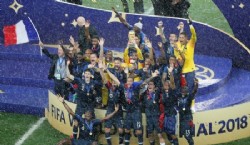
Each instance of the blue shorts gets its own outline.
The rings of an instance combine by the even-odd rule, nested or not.
[[[83,139],[72,139],[72,145],[92,145],[92,141],[87,141]]]
[[[124,124],[123,116],[122,112],[117,112],[117,114],[116,114],[111,118],[105,121],[105,128],[110,128],[113,126],[111,125],[116,125],[117,128],[123,128]],[[114,111],[110,111],[108,109],[106,115],[110,114]]]
[[[181,137],[183,134],[186,138],[187,137],[194,135],[194,128],[193,119],[192,115],[180,115],[180,133]]]
[[[176,135],[176,122],[177,124],[176,116],[175,115],[171,116],[166,116],[165,114],[164,125],[164,130],[167,134],[172,135]]]
[[[142,114],[140,110],[136,110],[132,112],[127,112],[125,118],[124,128],[128,130],[130,130],[132,126],[134,130],[142,130]]]
[[[162,130],[160,129],[159,122],[159,115],[153,115],[151,116],[147,116],[147,130],[148,134],[149,134],[153,133],[154,129],[157,133],[162,133]]]

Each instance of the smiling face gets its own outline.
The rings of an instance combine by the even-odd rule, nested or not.
[[[87,111],[86,113],[85,111],[84,118],[88,121],[90,121],[92,118],[92,112],[91,111]]]
[[[186,35],[185,34],[180,34],[179,39],[179,40],[182,45],[186,45],[188,41],[188,39]]]
[[[177,41],[177,37],[176,34],[170,34],[169,39],[170,43],[173,43]]]

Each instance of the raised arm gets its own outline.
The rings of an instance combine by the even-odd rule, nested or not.
[[[57,97],[60,102],[62,102],[65,108],[68,112],[69,113],[73,116],[76,114],[72,111],[72,110],[67,104],[64,100],[64,98],[62,96],[58,95]]]
[[[100,73],[102,79],[104,84],[108,83],[107,82],[106,78],[104,74],[104,71],[103,71],[105,63],[104,65],[103,62],[100,60],[98,64],[99,69]]]
[[[166,54],[163,47],[163,43],[162,42],[158,42],[158,46],[161,52],[161,55],[160,56],[164,58],[166,58]]]
[[[104,52],[104,46],[103,48],[105,40],[104,38],[100,38],[99,43],[100,47],[100,51],[99,60],[103,60]]]
[[[101,122],[105,122],[104,121],[109,119],[115,115],[119,109],[119,105],[117,105],[119,104],[115,105],[115,111],[108,115],[104,117],[101,121]]]
[[[167,71],[167,65],[164,69],[161,79],[163,85],[167,77],[167,73],[168,69]]]
[[[106,69],[109,76],[118,86],[120,86],[120,82],[117,77],[113,74],[107,69]]]
[[[163,29],[164,29],[163,26],[163,22],[161,21],[159,22],[158,23],[159,31],[162,42],[162,43],[166,43],[167,41],[167,40],[164,34]]]
[[[184,32],[184,23],[182,22],[181,21],[177,27],[178,31],[179,29],[179,34],[183,32]]]
[[[159,73],[157,69],[153,74],[152,72],[152,76],[149,78],[145,80],[144,81],[142,84],[143,85],[148,84],[151,80],[157,76],[158,76]]]
[[[189,40],[193,43],[195,43],[197,41],[197,37],[195,29],[193,25],[192,26],[192,21],[190,17],[189,16],[188,22],[190,29],[191,35],[191,39]]]
[[[172,64],[174,63],[170,64],[170,68],[168,68],[168,70],[170,78],[170,88],[173,90],[176,88],[174,79],[173,72],[174,64]]]
[[[180,51],[182,50],[178,47],[177,43],[174,43],[174,49],[180,54],[182,61],[179,61],[179,64],[182,66],[185,60],[185,56],[183,51]]]
[[[146,45],[149,49],[149,57],[152,62],[152,65],[155,65],[154,57],[153,52],[152,42],[151,42],[148,40],[146,40]]]
[[[88,19],[85,23],[85,36],[87,39],[87,43],[89,43],[91,41],[90,30],[89,31],[90,22]]]
[[[121,23],[122,23],[127,27],[129,27],[130,26],[124,18],[118,13],[114,7],[112,7],[112,10],[115,12],[119,19]]]
[[[44,49],[44,45],[40,40],[39,43],[40,48],[42,48],[42,52],[48,57],[51,59],[55,58],[54,57],[54,55],[49,53],[49,52],[45,47]]]
[[[194,85],[194,89],[192,94],[194,95],[192,96],[195,96],[198,90],[199,82],[197,78],[194,79],[195,84]]]
[[[70,73],[69,68],[70,61],[68,59],[66,69],[66,74],[67,78],[68,78],[72,81],[76,78]]]

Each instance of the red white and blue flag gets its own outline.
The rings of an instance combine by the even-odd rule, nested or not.
[[[25,19],[27,20],[22,20],[17,23],[17,24],[9,26],[4,26],[3,30],[4,36],[4,44],[5,46],[12,45],[27,43],[29,42],[36,41],[36,42],[40,40],[36,29],[31,20],[32,19]]]

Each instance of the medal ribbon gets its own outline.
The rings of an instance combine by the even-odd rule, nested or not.
[[[94,124],[91,120],[89,125],[88,123],[85,119],[85,124],[86,124],[88,129],[90,132],[91,134],[93,131],[93,126]]]

